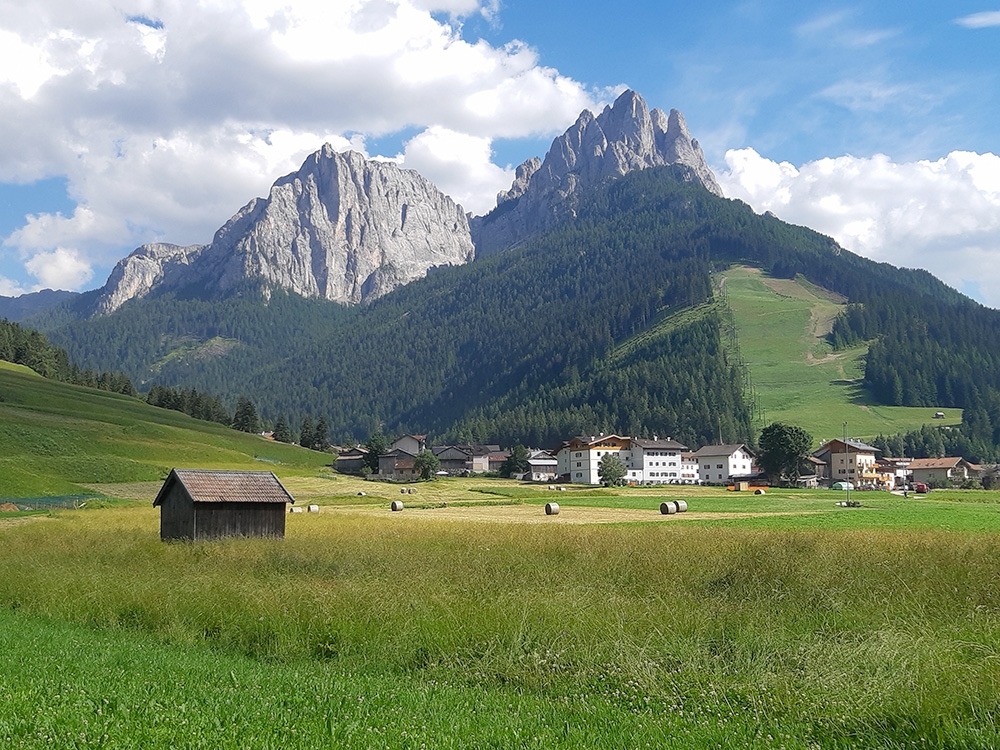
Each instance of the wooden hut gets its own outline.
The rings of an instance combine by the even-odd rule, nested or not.
[[[286,505],[295,501],[272,472],[172,469],[153,503],[161,512],[160,534],[162,540],[202,540],[233,536],[255,536],[284,538]]]

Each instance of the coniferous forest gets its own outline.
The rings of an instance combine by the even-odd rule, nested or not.
[[[829,237],[755,213],[743,203],[719,198],[687,180],[683,166],[634,172],[581,197],[575,219],[516,248],[458,267],[440,269],[366,306],[355,308],[252,288],[222,301],[170,296],[133,301],[104,319],[74,320],[70,307],[34,320],[80,365],[125,371],[142,391],[152,384],[251,398],[265,421],[323,416],[335,440],[360,440],[377,431],[426,433],[441,441],[550,445],[574,433],[666,434],[690,445],[754,440],[738,364],[728,360],[719,319],[710,305],[697,314],[673,315],[711,300],[711,273],[734,263],[754,264],[776,277],[802,276],[852,301],[830,335],[835,347],[874,340],[867,366],[866,382],[884,403],[953,405],[966,408],[965,436],[978,442],[981,461],[1000,439],[999,313],[968,300],[927,273],[875,263],[841,249]]]

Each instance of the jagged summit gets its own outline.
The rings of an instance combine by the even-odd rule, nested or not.
[[[721,196],[722,192],[706,162],[698,142],[692,138],[681,113],[672,109],[668,115],[659,109],[649,110],[646,103],[638,93],[628,90],[597,116],[585,109],[573,125],[553,142],[544,160],[530,159],[517,168],[515,180],[510,190],[498,194],[497,208],[487,216],[474,218],[471,224],[477,255],[486,255],[516,245],[528,237],[551,226],[561,218],[574,212],[579,191],[587,186],[640,169],[675,164],[687,166],[691,176],[712,193]]]
[[[471,221],[459,206],[418,173],[389,162],[369,160],[357,152],[337,152],[328,144],[309,156],[297,171],[275,181],[267,197],[251,200],[216,232],[211,244],[182,247],[161,243],[143,245],[118,264],[96,296],[95,315],[112,313],[128,300],[173,291],[218,298],[235,294],[248,283],[349,304],[370,301],[426,274],[431,267],[459,264],[518,244],[566,216],[574,216],[580,190],[639,169],[675,164],[684,165],[683,175],[718,195],[722,194],[696,140],[692,138],[679,111],[650,110],[640,95],[628,90],[597,116],[585,109],[567,131],[554,140],[544,159],[531,158],[518,167],[510,190],[499,192],[495,211]]]
[[[395,163],[369,160],[355,152],[338,153],[328,144],[308,157],[299,170],[275,181],[267,198],[254,198],[219,229],[210,245],[185,247],[161,244],[143,245],[118,264],[98,295],[97,314],[111,313],[129,299],[187,288],[197,288],[210,296],[227,296],[249,280],[263,282],[264,288],[280,288],[307,297],[318,297],[347,304],[369,301],[426,274],[430,267],[468,262],[474,253],[465,211],[416,171],[399,168]]]

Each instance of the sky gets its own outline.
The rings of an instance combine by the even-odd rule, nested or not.
[[[878,261],[927,270],[987,306],[1000,306],[1000,0],[890,3],[771,0],[621,0],[613,5],[593,0],[66,0],[0,0],[0,295],[11,296],[46,288],[80,291],[102,286],[114,264],[143,242],[207,243],[230,216],[325,143],[415,168],[475,215],[488,212],[522,160],[538,155],[586,109],[597,112],[628,87],[640,93],[651,107],[681,110],[727,196],[832,236],[846,248]]]

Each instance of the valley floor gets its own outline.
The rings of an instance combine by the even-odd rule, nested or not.
[[[298,503],[320,505],[320,512],[289,515],[285,539],[162,544],[150,498],[126,500],[105,484],[109,507],[55,512],[35,522],[0,526],[0,746],[126,748],[456,747],[988,748],[1000,745],[1000,493],[935,491],[923,499],[857,492],[864,506],[839,508],[840,492],[775,490],[760,497],[721,488],[568,488],[563,493],[502,480],[446,480],[414,485],[403,512],[390,512],[400,487],[347,478],[297,476],[286,480]],[[685,498],[690,511],[668,518],[657,507],[665,499]],[[122,485],[120,495],[142,496],[156,483]],[[558,498],[560,515],[545,516],[544,503]]]

